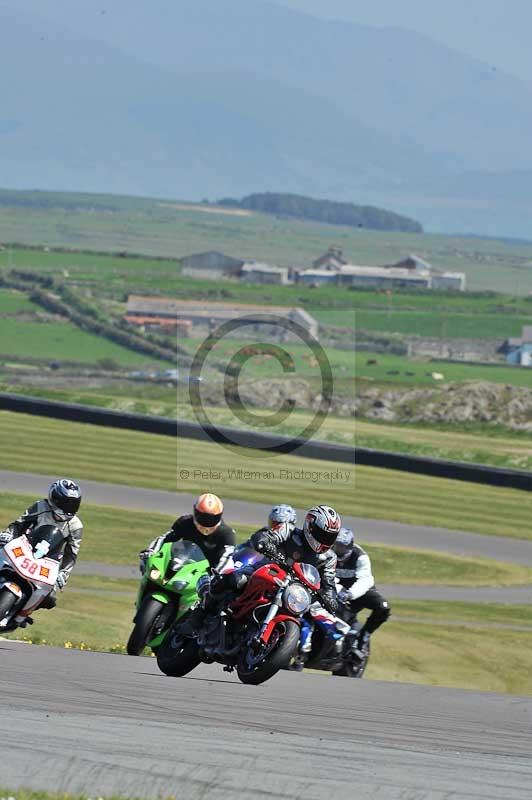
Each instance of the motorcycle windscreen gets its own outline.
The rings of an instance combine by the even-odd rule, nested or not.
[[[176,571],[186,565],[206,560],[206,557],[198,545],[189,541],[180,540],[172,544],[171,555],[172,568]]]
[[[233,554],[233,560],[235,568],[239,569],[243,567],[255,567],[262,563],[267,563],[268,560],[265,558],[263,554],[259,553],[249,545],[245,544],[246,545],[241,545],[236,548]]]
[[[295,573],[304,584],[314,591],[318,591],[321,585],[321,581],[320,574],[316,567],[310,564],[301,562],[295,562],[292,568]]]
[[[52,525],[40,525],[27,532],[26,537],[36,558],[42,558],[46,556],[54,559],[60,562],[66,542],[66,538],[60,528]]]

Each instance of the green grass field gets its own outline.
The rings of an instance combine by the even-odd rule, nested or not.
[[[480,426],[474,431],[434,428],[428,426],[400,425],[367,422],[357,419],[355,425],[355,442],[357,446],[453,460],[477,463],[523,470],[532,470],[532,437],[528,434],[513,434],[509,431],[491,430],[486,426]]]
[[[382,384],[390,384],[390,389],[394,386],[437,386],[445,383],[471,381],[483,381],[530,388],[532,384],[532,370],[509,366],[485,366],[425,359],[411,359],[401,356],[363,352],[355,352],[355,369],[357,379]],[[444,381],[436,382],[431,376],[431,372],[438,372],[444,375]],[[370,360],[378,363],[367,364]]]
[[[531,539],[532,496],[525,492],[367,467],[353,467],[291,456],[264,456],[252,450],[230,450],[220,445],[112,429],[4,412],[0,412],[0,468],[46,474],[75,472],[76,477],[145,487],[197,493],[208,489],[226,497],[269,503],[285,500],[297,507],[312,506],[317,498],[334,506],[343,514],[449,528],[494,535]],[[72,462],[71,453],[76,453],[75,466]]]
[[[211,206],[205,207],[140,198],[52,193],[34,194],[34,205],[16,205],[16,195],[12,194],[14,204],[9,205],[9,193],[4,191],[2,199],[2,236],[4,241],[53,246],[57,245],[109,251],[126,250],[133,252],[174,257],[207,250],[220,250],[239,257],[288,265],[309,264],[333,244],[342,246],[347,257],[359,264],[390,264],[413,252],[439,268],[466,271],[470,289],[488,288],[524,295],[532,289],[532,272],[528,268],[532,255],[532,244],[511,244],[496,240],[424,234],[403,234],[371,231],[277,218],[263,214],[235,215]],[[28,192],[24,199],[32,201]],[[40,207],[47,202],[50,208]]]
[[[15,315],[21,313],[27,312],[31,313],[37,311],[38,307],[27,298],[22,292],[0,289],[0,315]]]
[[[282,350],[281,358],[286,352],[292,359],[284,365],[272,355],[257,353],[248,357],[243,367],[240,380],[265,377],[270,378],[308,378],[318,380],[320,376],[320,364],[307,345],[294,342],[284,342],[276,346]],[[355,350],[325,347],[325,353],[335,380],[354,378],[356,373]],[[224,365],[229,365],[232,359],[248,347],[257,348],[260,344],[244,340],[228,338],[216,341],[206,361],[206,367],[216,359]],[[180,338],[179,343],[192,357],[197,353],[202,343],[202,339]],[[354,346],[354,334],[351,340]]]
[[[372,655],[366,674],[369,679],[397,681],[476,690],[532,695],[532,627],[529,623],[530,607],[495,606],[472,604],[396,601],[393,605],[391,620],[372,638]],[[402,616],[416,616],[426,613],[426,620],[413,622],[401,621]],[[528,613],[528,624],[523,625],[523,619]],[[487,619],[492,621],[492,626],[485,627]],[[516,631],[511,628],[512,624],[517,626]]]
[[[395,290],[392,295],[381,290],[365,291],[323,286],[319,290],[306,286],[263,286],[230,281],[210,281],[193,279],[182,276],[179,264],[175,261],[144,258],[125,258],[109,255],[93,255],[86,253],[59,253],[51,251],[17,249],[0,252],[0,269],[12,267],[65,276],[75,287],[88,288],[97,296],[112,296],[121,300],[127,292],[155,292],[186,298],[225,300],[263,305],[302,305],[323,324],[376,332],[389,332],[451,338],[503,338],[520,335],[522,325],[532,321],[532,302],[529,297],[518,297],[507,294],[479,295],[468,293],[411,293]]]
[[[142,364],[151,363],[153,359],[125,348],[106,339],[80,329],[68,322],[20,322],[16,320],[0,318],[0,353],[8,357],[26,357],[94,363],[101,359],[111,359],[126,366],[138,366]]]
[[[22,292],[0,289],[0,354],[8,358],[30,357],[35,358],[93,363],[101,359],[111,359],[125,366],[138,366],[142,364],[150,363],[154,360],[128,349],[104,338],[80,329],[68,321],[50,321],[38,320],[37,314],[43,312],[43,308],[30,301]],[[21,320],[15,316],[21,313],[33,315],[33,318]]]
[[[503,339],[520,336],[523,326],[532,324],[532,314],[526,316],[497,313],[490,314],[450,313],[442,311],[412,311],[394,310],[383,312],[384,311],[355,310],[355,329],[376,332],[386,332],[399,334],[451,339]],[[333,322],[326,323],[326,319],[334,319],[334,315],[326,315],[320,310],[315,315],[322,324],[336,324]]]

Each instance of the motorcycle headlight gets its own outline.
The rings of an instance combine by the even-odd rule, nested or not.
[[[303,614],[309,610],[311,603],[311,596],[305,587],[297,583],[293,583],[285,590],[283,598],[284,603],[288,610],[295,614]]]
[[[152,568],[149,574],[150,579],[155,581],[159,580],[161,576],[161,572],[157,569],[153,569]]]
[[[172,588],[177,591],[181,591],[187,587],[188,583],[187,581],[179,580],[181,581],[176,581],[172,583]]]

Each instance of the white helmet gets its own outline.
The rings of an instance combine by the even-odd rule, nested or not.
[[[270,529],[275,530],[279,529],[285,522],[290,533],[297,525],[297,516],[296,512],[292,506],[287,504],[279,504],[274,506],[273,506],[269,513],[268,522]]]

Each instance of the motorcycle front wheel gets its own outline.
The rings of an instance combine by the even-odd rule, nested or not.
[[[180,632],[179,624],[169,630],[163,641],[157,650],[156,656],[158,665],[162,672],[168,676],[177,677],[184,676],[198,666],[201,660],[196,638],[184,637]]]
[[[283,620],[273,631],[270,638],[270,646],[265,653],[255,655],[248,650],[243,653],[237,666],[238,677],[244,684],[259,685],[274,676],[278,671],[287,665],[297,648],[300,634],[300,626],[293,620]]]
[[[133,656],[140,656],[147,644],[152,638],[151,634],[155,623],[162,610],[165,608],[164,604],[150,596],[146,596],[143,600],[136,616],[135,624],[127,643],[126,648],[128,655]]]
[[[4,619],[18,602],[18,598],[11,592],[6,589],[0,593],[0,622]]]

